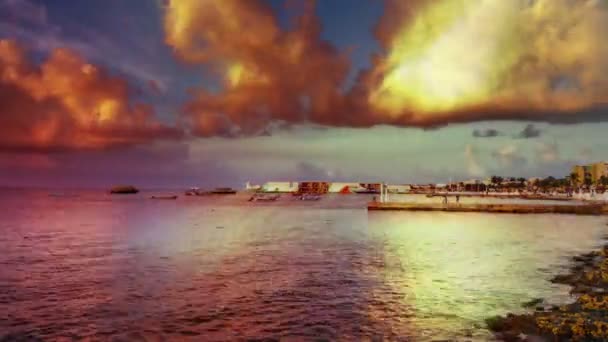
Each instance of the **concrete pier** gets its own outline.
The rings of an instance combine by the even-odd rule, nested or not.
[[[555,205],[553,204],[468,204],[450,203],[446,204],[438,203],[424,203],[370,202],[368,205],[368,210],[419,211],[469,212],[507,213],[528,214],[543,214],[547,213],[564,214],[589,215],[608,215],[608,205],[604,204]]]
[[[494,198],[503,199],[512,199],[535,200],[541,200],[564,201],[570,201],[575,200],[575,198],[562,196],[557,196],[534,194],[522,194],[514,193],[510,194],[494,193],[456,193],[453,192],[449,193],[434,193],[426,194],[426,196],[430,198],[435,197],[457,197],[455,196],[464,197]]]

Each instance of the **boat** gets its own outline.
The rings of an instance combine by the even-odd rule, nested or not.
[[[203,191],[203,190],[199,188],[193,187],[185,192],[186,197],[187,196],[198,196],[219,195],[237,194],[237,191],[231,188],[223,187],[213,189],[215,190],[207,191]]]
[[[269,194],[271,195],[265,194],[255,194],[247,201],[258,202],[256,201],[265,202],[271,202],[276,201],[279,197],[280,199],[280,195],[276,194]]]
[[[321,199],[321,196],[313,194],[303,194],[299,196],[298,199],[304,201],[317,201]]]
[[[355,190],[353,191],[357,194],[380,194],[380,192],[379,190],[371,189],[363,189],[359,190]]]
[[[78,194],[60,193],[50,193],[49,196],[50,197],[66,198],[79,197],[79,195]]]
[[[139,190],[133,186],[126,186],[122,185],[120,186],[115,186],[110,189],[110,194],[135,194],[139,192]]]
[[[185,192],[185,195],[188,196],[195,196],[199,194],[200,193],[200,189],[196,187],[193,187],[191,188]]]
[[[178,198],[178,196],[176,195],[170,195],[166,196],[151,196],[150,199],[165,200],[174,200]]]
[[[209,192],[212,194],[223,194],[221,195],[230,194],[236,194],[237,192],[237,191],[231,188],[223,187],[219,187],[221,188],[216,188],[213,190]]]

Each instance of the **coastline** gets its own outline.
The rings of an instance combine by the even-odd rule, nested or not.
[[[572,286],[570,292],[575,297],[575,301],[569,304],[559,306],[549,304],[544,305],[544,300],[539,298],[523,305],[532,308],[534,312],[516,315],[510,313],[505,316],[491,317],[486,320],[489,329],[500,339],[506,341],[542,341],[546,340],[557,341],[608,341],[608,236],[604,236],[602,247],[598,250],[572,257],[573,264],[569,268],[568,272],[554,277],[550,282]]]

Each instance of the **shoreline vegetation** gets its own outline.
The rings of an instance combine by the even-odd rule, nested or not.
[[[571,286],[570,294],[577,298],[573,303],[562,305],[543,305],[545,300],[538,298],[524,304],[524,307],[534,308],[534,312],[514,315],[510,313],[505,316],[499,316],[488,318],[486,322],[489,329],[501,340],[510,341],[608,341],[608,236],[604,236],[604,246],[597,250],[572,257],[573,262],[567,273],[555,276],[550,282]]]

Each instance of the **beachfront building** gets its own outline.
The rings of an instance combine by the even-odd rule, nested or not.
[[[262,186],[261,191],[266,192],[286,193],[293,192],[297,192],[299,187],[299,186],[298,182],[267,182]]]
[[[329,192],[330,183],[323,181],[305,181],[299,183],[298,193],[303,194],[325,194]]]
[[[245,186],[245,190],[250,191],[257,191],[262,189],[262,186],[260,185],[253,185],[248,181]]]
[[[602,177],[608,177],[608,162],[599,162],[591,165],[592,166],[591,171],[592,182],[595,184],[599,184]]]
[[[463,191],[472,192],[483,192],[487,190],[488,186],[487,181],[485,182],[481,180],[476,179],[473,179],[462,182],[462,183],[464,187]]]
[[[450,190],[450,186],[451,185],[442,183],[439,183],[435,184],[435,191],[441,191],[443,192],[448,191]]]
[[[572,174],[576,174],[575,182],[573,182],[577,185],[581,185],[587,182],[591,182],[591,167],[588,165],[575,165],[572,170]]]
[[[334,182],[330,184],[328,192],[331,193],[343,193],[345,194],[354,193],[355,191],[364,190],[359,183],[345,182]]]
[[[575,165],[572,170],[572,173],[576,174],[576,181],[577,185],[585,184],[588,185],[594,184],[598,184],[603,177],[608,177],[608,162],[600,162],[591,164],[587,165]]]

